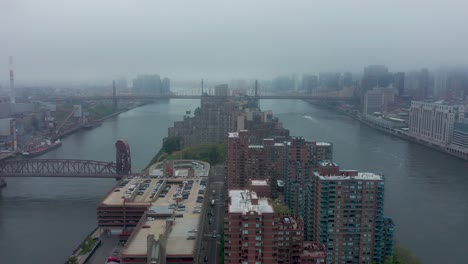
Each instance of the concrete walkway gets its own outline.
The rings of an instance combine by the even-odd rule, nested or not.
[[[101,237],[101,246],[94,252],[93,256],[89,259],[87,263],[90,264],[105,264],[108,257],[112,255],[113,255],[114,249],[119,248],[120,248],[119,243],[119,236],[117,235],[112,236],[108,237],[107,235],[103,234]]]

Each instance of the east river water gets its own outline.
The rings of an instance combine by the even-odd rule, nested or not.
[[[468,227],[468,163],[442,153],[387,135],[361,124],[357,121],[331,111],[319,108],[300,100],[261,100],[261,110],[271,110],[293,134],[307,139],[333,142],[335,161],[343,168],[384,174],[386,179],[385,200],[385,215],[393,218],[396,225],[396,238],[399,244],[410,249],[425,263],[468,263]],[[7,179],[8,186],[0,191],[0,263],[63,263],[84,238],[96,225],[96,205],[115,183],[115,180],[98,179],[26,178]],[[113,161],[115,157],[114,143],[118,139],[126,139],[131,146],[133,171],[143,169],[161,146],[162,138],[167,136],[167,129],[175,120],[181,120],[186,110],[194,110],[199,104],[199,100],[172,99],[137,108],[105,121],[103,125],[93,130],[76,133],[64,139],[61,147],[39,158],[68,158]]]

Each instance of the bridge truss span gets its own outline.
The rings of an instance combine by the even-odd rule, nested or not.
[[[121,176],[117,171],[117,165],[113,162],[107,162],[88,160],[58,159],[26,159],[22,160],[9,160],[0,162],[0,177],[62,177],[99,178],[119,178]]]

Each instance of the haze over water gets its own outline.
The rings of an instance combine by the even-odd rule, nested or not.
[[[385,174],[386,179],[385,200],[385,215],[394,219],[396,226],[396,239],[404,246],[409,248],[420,257],[423,263],[468,263],[465,239],[468,235],[465,221],[468,217],[468,163],[430,149],[392,137],[362,125],[353,119],[316,107],[299,100],[262,100],[260,104],[263,111],[270,109],[294,135],[302,136],[309,140],[328,141],[333,142],[335,161],[344,168]],[[32,255],[43,263],[62,263],[96,225],[96,205],[115,184],[115,180],[94,179],[21,178],[8,180],[8,187],[0,191],[0,263],[29,263]],[[134,109],[104,123],[101,127],[72,135],[65,139],[62,147],[39,158],[71,158],[105,160],[110,161],[114,159],[114,141],[123,138],[128,140],[131,146],[133,171],[137,171],[145,166],[160,147],[162,138],[167,136],[167,129],[175,120],[181,120],[185,110],[195,109],[199,104],[199,100],[170,100]]]

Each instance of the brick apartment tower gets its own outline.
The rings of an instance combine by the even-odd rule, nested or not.
[[[248,188],[249,178],[247,171],[248,146],[249,144],[248,131],[244,130],[240,130],[242,131],[228,133],[227,142],[227,150],[226,165],[227,173],[228,189],[244,189]]]
[[[328,255],[328,263],[346,263],[379,264],[383,263],[386,257],[392,255],[393,242],[393,223],[391,219],[383,217],[384,197],[384,181],[383,176],[370,173],[360,173],[354,170],[342,170],[333,162],[321,162],[310,183],[307,187],[306,200],[306,216],[304,220],[307,232],[306,237],[323,244],[327,247]]]
[[[226,209],[224,224],[224,234],[225,238],[224,255],[225,259],[224,263],[240,263],[244,264],[257,263],[325,263],[326,259],[326,252],[323,246],[310,247],[308,243],[304,245],[302,229],[302,222],[297,220],[293,217],[286,215],[276,215],[270,200],[266,198],[259,198],[255,192],[248,190],[229,190],[229,203]]]

